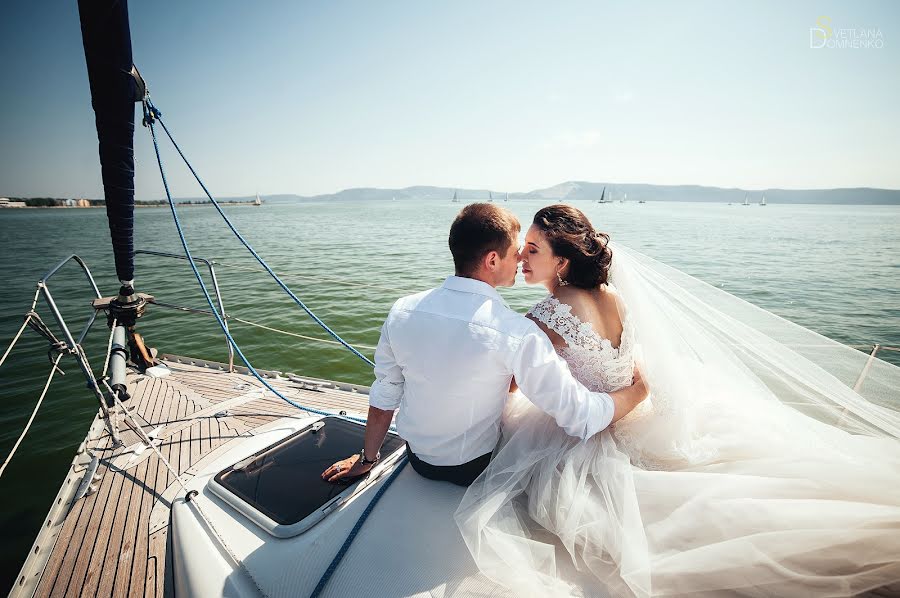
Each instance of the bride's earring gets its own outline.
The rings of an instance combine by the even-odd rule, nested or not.
[[[557,271],[558,285],[559,286],[567,286],[569,283],[567,281],[563,280],[560,274],[560,271]]]

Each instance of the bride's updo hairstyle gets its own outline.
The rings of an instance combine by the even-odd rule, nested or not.
[[[613,253],[608,246],[609,235],[595,230],[586,216],[577,208],[563,204],[555,204],[539,210],[534,217],[533,224],[538,227],[547,239],[555,256],[569,259],[568,271],[563,280],[572,286],[584,289],[593,289],[607,282]]]

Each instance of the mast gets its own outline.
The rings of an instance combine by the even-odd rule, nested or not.
[[[133,147],[135,103],[143,98],[142,81],[134,75],[127,0],[79,0],[78,4],[85,56],[98,137],[103,187],[117,276],[124,287],[132,288],[134,277],[134,154]]]
[[[106,311],[110,328],[115,322],[114,339],[127,340],[131,360],[144,369],[155,365],[155,360],[147,349],[142,337],[135,330],[136,321],[144,312],[149,296],[134,291],[134,153],[133,148],[135,103],[144,100],[146,87],[133,63],[127,0],[78,0],[84,50],[97,132],[105,202],[117,276],[121,284],[117,297],[94,300],[95,310]],[[112,388],[122,401],[128,398],[124,391],[124,368],[113,369]],[[114,397],[107,396],[107,407],[114,407]],[[116,439],[115,426],[106,421]]]

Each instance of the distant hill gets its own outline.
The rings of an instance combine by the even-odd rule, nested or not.
[[[605,185],[608,199],[617,200],[626,195],[628,201],[657,201],[741,203],[747,195],[752,203],[757,203],[764,193],[768,203],[805,204],[896,205],[900,205],[900,190],[861,188],[794,190],[776,189],[754,190],[687,185],[618,184],[598,182],[568,181],[551,187],[524,192],[509,192],[509,199],[540,199],[550,201],[599,200]],[[487,200],[492,192],[495,202],[505,198],[506,190],[473,189],[427,186],[414,186],[399,189],[361,188],[346,189],[336,193],[307,196],[284,194],[261,196],[264,203],[286,203],[309,201],[410,200],[431,201],[450,201],[455,192],[462,201]],[[252,200],[254,196],[216,198],[228,202],[244,202]],[[177,202],[200,201],[206,198],[182,198]]]
[[[560,184],[550,188],[533,191],[529,194],[544,199],[583,200],[594,200],[600,197],[605,185],[608,198],[616,200],[627,194],[627,200],[739,203],[748,195],[751,202],[758,202],[764,193],[768,203],[813,204],[858,204],[863,205],[886,204],[900,204],[900,190],[893,190],[869,188],[854,188],[807,190],[766,189],[753,191],[736,188],[725,188],[690,185],[668,186],[641,184],[615,184],[574,181]]]

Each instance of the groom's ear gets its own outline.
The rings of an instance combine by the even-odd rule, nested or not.
[[[500,259],[499,253],[496,251],[490,251],[486,253],[483,259],[482,264],[486,269],[490,271],[494,271],[497,267],[499,263]]]

